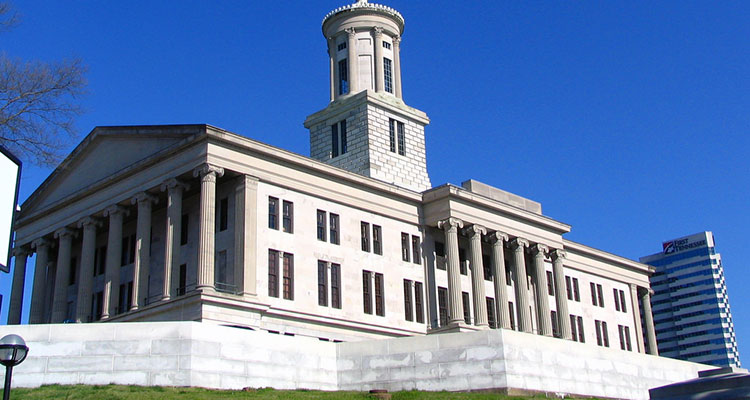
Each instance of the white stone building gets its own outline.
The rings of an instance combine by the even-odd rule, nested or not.
[[[474,181],[432,187],[427,171],[424,130],[430,119],[402,101],[399,46],[405,20],[392,8],[360,1],[330,12],[322,23],[330,54],[330,104],[304,121],[310,131],[311,157],[305,157],[207,125],[96,127],[24,203],[16,224],[16,262],[8,324],[20,323],[23,291],[32,289],[30,323],[158,321],[196,321],[334,341],[351,341],[491,329],[510,329],[628,352],[657,352],[649,298],[649,266],[564,239],[571,226],[542,215],[541,204]],[[33,288],[23,288],[27,256],[36,252]]]

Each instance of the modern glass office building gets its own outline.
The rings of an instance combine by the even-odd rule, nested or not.
[[[741,367],[720,254],[715,251],[713,233],[707,231],[664,242],[661,252],[640,258],[641,262],[655,267],[655,272],[650,280],[653,291],[652,305],[659,355],[719,366]]]

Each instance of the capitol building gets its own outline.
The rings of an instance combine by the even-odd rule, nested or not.
[[[635,364],[679,363],[688,372],[671,380],[688,379],[701,365],[657,357],[649,280],[653,267],[564,238],[572,226],[544,215],[541,204],[471,179],[457,185],[430,181],[424,135],[430,121],[426,113],[403,102],[399,49],[405,20],[395,9],[362,0],[330,11],[323,20],[322,31],[328,47],[329,103],[303,120],[310,135],[309,158],[209,125],[97,126],[24,203],[16,221],[15,266],[8,324],[21,323],[23,291],[31,291],[28,329],[41,325],[81,329],[186,321],[239,332],[334,346],[402,338],[501,337],[547,348],[572,348],[576,354],[604,354],[607,359],[633,360]],[[25,273],[33,274],[33,287],[24,287]],[[586,385],[581,384],[566,392],[583,393]],[[36,253],[34,266],[26,260]],[[503,386],[492,383],[479,388]]]

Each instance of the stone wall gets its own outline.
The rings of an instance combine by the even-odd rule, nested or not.
[[[633,399],[648,399],[648,389],[697,377],[697,371],[713,368],[706,365],[594,346],[508,330],[496,330],[341,343],[326,342],[299,336],[288,336],[195,322],[149,322],[145,323],[114,323],[1,326],[0,337],[12,332],[21,335],[30,347],[29,359],[14,369],[13,385],[17,387],[33,387],[45,384],[120,384],[205,387],[231,389],[250,387],[272,387],[280,389],[365,390],[376,388],[392,391],[413,389],[458,391],[509,388],[513,391],[535,391]]]

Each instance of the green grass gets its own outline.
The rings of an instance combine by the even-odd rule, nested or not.
[[[364,392],[331,392],[300,390],[287,391],[283,390],[265,389],[242,391],[220,390],[212,390],[197,388],[149,387],[114,385],[97,386],[79,385],[48,385],[33,389],[21,388],[12,389],[12,399],[74,399],[97,400],[153,400],[160,399],[201,400],[228,399],[239,400],[274,399],[295,400],[309,399],[318,400],[370,400],[379,399],[374,395]],[[406,391],[391,393],[393,400],[480,400],[541,399],[545,397],[529,397],[505,396],[500,394],[483,392],[467,393]]]

